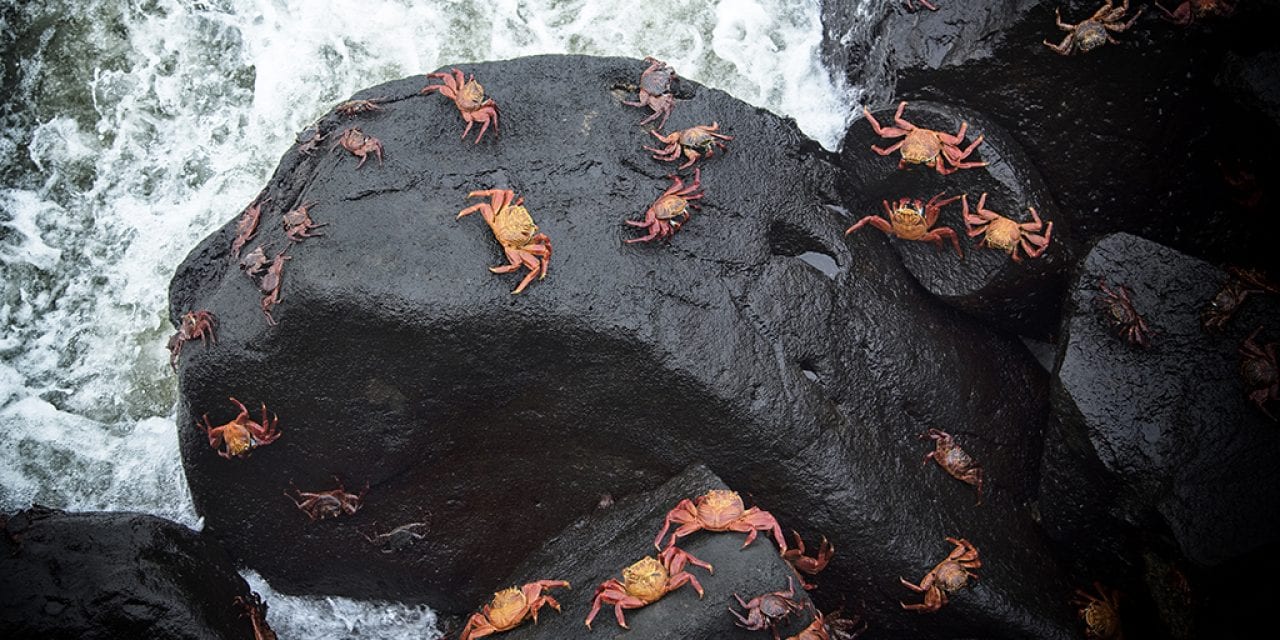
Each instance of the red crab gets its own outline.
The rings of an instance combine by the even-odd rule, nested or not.
[[[285,496],[290,498],[300,510],[307,514],[311,521],[322,520],[330,517],[335,518],[345,515],[350,516],[355,515],[362,506],[363,498],[369,487],[368,482],[360,494],[352,494],[345,491],[343,484],[339,478],[333,477],[338,486],[333,490],[314,492],[304,492],[297,489],[290,481],[290,486],[298,495],[297,499],[290,495],[288,491],[284,492]]]
[[[269,325],[277,325],[271,314],[271,310],[281,299],[280,291],[282,283],[282,277],[285,263],[292,258],[286,254],[288,247],[273,258],[266,268],[266,273],[261,278],[258,284],[260,290],[264,295],[260,305]]]
[[[1231,277],[1209,302],[1201,312],[1201,326],[1205,331],[1222,330],[1238,308],[1249,295],[1262,293],[1280,294],[1280,289],[1268,281],[1259,270],[1230,267],[1227,270]]]
[[[1112,329],[1132,344],[1145,348],[1150,346],[1150,337],[1153,332],[1134,306],[1131,297],[1131,291],[1125,285],[1118,285],[1118,291],[1110,289],[1104,280],[1100,279],[1098,285],[1103,295],[1095,298],[1096,303],[1105,311]]]
[[[715,133],[718,129],[718,122],[713,122],[712,125],[700,125],[663,135],[654,130],[649,130],[652,135],[667,146],[661,149],[644,146],[645,150],[654,152],[653,158],[665,161],[676,161],[682,153],[687,160],[677,168],[684,169],[694,164],[704,153],[707,158],[713,157],[715,148],[718,147],[726,152],[728,148],[719,140],[732,140],[733,136]]]
[[[988,162],[967,162],[963,161],[982,143],[984,136],[979,135],[964,151],[960,149],[967,130],[967,122],[963,122],[957,134],[953,135],[929,129],[918,127],[902,118],[907,102],[902,100],[894,117],[897,127],[887,126],[882,127],[864,105],[864,114],[877,135],[886,138],[906,137],[886,149],[872,145],[871,149],[884,157],[900,149],[901,157],[898,168],[902,169],[908,164],[921,164],[935,168],[943,176],[962,169],[986,166]]]
[[[198,420],[195,425],[205,431],[210,445],[221,456],[227,459],[246,456],[257,447],[268,445],[277,440],[281,434],[277,429],[278,418],[268,413],[264,402],[261,407],[262,417],[261,423],[250,419],[248,409],[233,396],[228,399],[240,409],[239,414],[231,421],[217,427],[211,426],[206,412],[203,416],[203,425]],[[219,449],[225,445],[225,449]]]
[[[168,341],[168,349],[171,354],[171,366],[175,372],[176,367],[183,345],[188,341],[199,338],[206,347],[210,338],[216,345],[216,318],[208,309],[185,313],[182,317],[179,329]]]
[[[233,260],[238,260],[243,247],[256,233],[259,222],[262,206],[270,202],[270,198],[262,201],[256,201],[246,208],[237,222],[236,229],[236,236],[233,240],[231,247],[231,255]]]
[[[304,156],[311,156],[312,152],[318,148],[322,142],[326,139],[327,135],[321,133],[317,128],[311,127],[295,137],[295,142],[298,144],[297,151]]]
[[[1071,602],[1079,607],[1079,615],[1086,624],[1086,637],[1095,640],[1118,640],[1123,636],[1119,615],[1119,592],[1106,588],[1097,581],[1093,585],[1098,597],[1079,589]]]
[[[903,4],[909,11],[914,12],[916,11],[914,4],[917,1],[922,5],[932,11],[938,11],[937,7],[925,0],[904,0]]]
[[[1165,19],[1179,26],[1188,26],[1198,19],[1204,19],[1216,16],[1230,16],[1234,11],[1236,5],[1225,0],[1184,0],[1171,12],[1158,2],[1153,3],[1163,14]]]
[[[380,167],[383,163],[383,145],[379,139],[365,134],[358,128],[351,127],[343,131],[338,141],[331,147],[331,151],[340,146],[360,159],[355,169],[361,168],[370,154],[376,154]]]
[[[314,206],[317,202],[309,202],[301,205],[283,215],[283,227],[286,235],[292,242],[299,243],[307,238],[325,235],[311,230],[328,225],[328,223],[315,224],[309,215],[309,209]]]
[[[473,614],[462,631],[459,640],[468,640],[510,630],[518,626],[527,619],[532,619],[536,625],[539,609],[544,606],[550,606],[559,612],[561,608],[560,603],[548,595],[542,595],[543,591],[552,588],[569,588],[571,583],[561,580],[538,580],[519,587],[514,586],[494,594],[490,603],[483,605],[481,612]]]
[[[335,107],[335,112],[340,115],[349,117],[359,114],[377,111],[383,111],[384,109],[378,106],[380,103],[385,102],[388,98],[373,98],[375,99],[355,100],[349,100],[340,104]]]
[[[949,594],[955,593],[966,585],[970,577],[977,578],[970,570],[981,567],[978,549],[966,540],[948,537],[944,539],[955,545],[948,557],[933,568],[917,586],[900,577],[901,584],[916,592],[925,594],[923,603],[913,604],[900,603],[903,609],[917,611],[922,613],[935,612],[947,603]]]
[[[956,196],[939,201],[945,192],[935,196],[925,203],[918,199],[900,198],[896,207],[891,207],[887,200],[882,201],[889,219],[876,216],[866,216],[846,230],[846,236],[869,222],[874,227],[894,237],[907,240],[932,242],[939,249],[943,249],[943,240],[949,237],[959,257],[964,257],[955,232],[947,227],[932,228],[936,222],[942,207],[963,197]]]
[[[791,565],[798,575],[805,574],[812,576],[817,574],[824,570],[834,555],[836,548],[823,536],[816,555],[812,557],[804,555],[806,548],[799,533],[793,530],[793,536],[796,546],[782,552],[781,557]],[[815,589],[816,585],[808,583],[802,576],[802,587],[807,590]]]
[[[498,267],[489,267],[492,273],[509,273],[523,266],[530,271],[511,294],[519,294],[537,275],[540,279],[545,278],[552,251],[551,241],[545,233],[540,233],[531,216],[523,205],[523,197],[517,199],[513,191],[494,189],[469,192],[468,197],[490,197],[490,203],[478,203],[462,210],[456,215],[459,219],[478,210],[502,247],[509,263]]]
[[[1070,32],[1057,46],[1047,40],[1043,41],[1044,45],[1061,55],[1071,55],[1074,51],[1087,52],[1106,43],[1120,44],[1110,35],[1109,31],[1123,32],[1131,27],[1142,14],[1146,7],[1141,8],[1128,22],[1123,22],[1124,16],[1128,9],[1129,0],[1123,0],[1122,7],[1113,8],[1113,0],[1106,0],[1105,4],[1098,9],[1090,18],[1075,25],[1064,23],[1061,18],[1060,9],[1055,10],[1057,26],[1064,31]]]
[[[1280,343],[1272,342],[1262,346],[1254,340],[1263,327],[1259,326],[1248,336],[1238,349],[1242,359],[1240,367],[1241,376],[1246,386],[1250,400],[1265,414],[1274,421],[1277,417],[1266,408],[1267,404],[1280,399],[1280,362],[1277,358],[1277,349]]]
[[[920,435],[921,439],[932,439],[935,443],[935,449],[925,454],[922,463],[927,464],[931,458],[952,477],[977,487],[977,504],[981,505],[982,497],[982,467],[959,446],[955,443],[952,435],[937,429],[931,428],[925,434]]]
[[[266,256],[265,249],[267,245],[260,245],[244,256],[239,263],[240,268],[250,280],[255,281],[265,273],[271,262]]]
[[[803,609],[803,605],[792,599],[795,595],[793,580],[788,576],[788,590],[771,592],[756,597],[749,601],[745,601],[736,593],[732,594],[746,613],[745,616],[729,607],[729,611],[737,618],[736,625],[751,630],[763,630],[767,628],[771,631],[775,640],[779,640],[777,625],[784,622],[790,615]]]
[[[748,533],[743,548],[755,540],[759,531],[772,532],[781,551],[785,552],[788,548],[778,523],[772,515],[756,507],[745,509],[743,501],[737,492],[729,490],[711,490],[692,501],[683,498],[667,515],[662,528],[654,540],[655,548],[661,548],[659,544],[673,522],[679,526],[672,535],[669,545],[673,545],[678,539],[703,529],[715,532],[735,531]]]
[[[639,107],[649,106],[654,112],[640,122],[641,126],[660,117],[657,128],[662,129],[675,104],[675,99],[670,86],[678,76],[673,68],[664,62],[652,57],[647,57],[643,60],[650,65],[646,70],[642,72],[637,102],[622,101],[624,105]]]
[[[428,94],[436,90],[454,102],[466,124],[461,138],[465,139],[474,123],[479,121],[482,125],[475,141],[477,145],[491,123],[497,133],[499,112],[498,106],[494,100],[485,98],[483,86],[475,80],[474,73],[467,79],[459,69],[453,68],[452,74],[441,72],[429,74],[428,78],[438,78],[443,80],[443,84],[426,86],[421,89],[420,94]]]
[[[588,629],[603,604],[613,605],[619,626],[628,630],[623,610],[641,608],[658,600],[687,583],[692,584],[699,597],[703,596],[703,589],[694,575],[684,570],[687,565],[692,564],[713,572],[712,566],[674,546],[670,546],[659,554],[658,559],[648,556],[622,570],[623,580],[609,579],[597,587],[591,609],[585,623]]]
[[[980,244],[1006,252],[1014,262],[1022,262],[1017,251],[1020,245],[1029,258],[1037,258],[1046,251],[1050,241],[1053,222],[1049,222],[1046,229],[1034,207],[1028,207],[1034,222],[1019,223],[985,208],[986,192],[981,195],[975,214],[970,214],[966,195],[962,196],[963,216],[970,237],[985,234]],[[1042,228],[1046,230],[1042,236],[1038,233]]]
[[[243,609],[240,617],[248,617],[252,625],[255,640],[276,640],[277,636],[267,623],[266,615],[268,610],[268,606],[257,592],[250,592],[250,596],[246,598],[239,596],[233,599],[233,604]]]
[[[843,618],[839,609],[835,611],[829,616],[825,616],[810,604],[813,617],[813,622],[798,634],[786,640],[854,640],[866,631],[867,625],[858,618]]]
[[[700,209],[700,205],[691,201],[704,197],[704,193],[700,192],[700,169],[695,168],[693,183],[686,187],[680,177],[675,175],[668,176],[674,183],[648,207],[643,220],[623,220],[626,225],[646,228],[648,235],[626,240],[625,243],[647,242],[659,238],[669,238],[682,227],[682,222],[675,219],[682,216],[686,222],[690,218],[689,208]]]

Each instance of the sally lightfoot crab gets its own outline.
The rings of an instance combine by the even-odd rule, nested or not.
[[[803,575],[813,576],[824,570],[835,554],[835,548],[824,535],[815,556],[805,556],[806,547],[799,533],[793,530],[794,547],[787,549],[781,553],[782,558],[801,576],[801,587],[809,591],[817,586],[804,580]]]
[[[462,631],[459,640],[469,640],[483,637],[515,628],[528,619],[532,619],[536,625],[539,611],[543,606],[550,606],[557,611],[562,610],[559,602],[542,592],[552,588],[569,588],[571,583],[561,580],[538,580],[519,587],[514,586],[495,593],[490,603],[483,605],[481,612],[473,614]]]
[[[261,208],[270,202],[270,198],[263,200],[256,200],[243,211],[241,216],[237,221],[236,234],[231,246],[231,254],[232,260],[238,260],[243,246],[256,235],[261,213]]]
[[[1017,250],[1020,246],[1029,258],[1037,258],[1046,251],[1050,242],[1053,222],[1049,222],[1047,226],[1041,221],[1034,207],[1028,207],[1034,221],[1020,223],[985,208],[985,202],[988,194],[984,192],[980,198],[975,212],[971,215],[967,201],[967,193],[962,198],[963,216],[970,237],[985,234],[980,244],[1006,252],[1014,262],[1022,262]],[[1044,228],[1043,236],[1039,233]]]
[[[936,222],[942,207],[963,197],[957,196],[938,201],[945,193],[939,193],[925,203],[918,199],[901,198],[895,207],[891,207],[887,199],[883,203],[888,219],[877,216],[866,216],[846,230],[847,235],[869,223],[874,227],[892,236],[905,240],[931,242],[939,249],[943,249],[943,239],[950,239],[959,257],[964,257],[956,233],[951,229],[946,227],[932,228]]]
[[[488,269],[497,274],[513,272],[523,266],[530,271],[511,294],[519,294],[537,275],[540,279],[545,278],[552,251],[551,241],[545,233],[540,233],[523,203],[523,196],[517,199],[513,191],[494,189],[474,191],[468,194],[468,198],[489,197],[491,202],[482,202],[463,209],[456,215],[459,219],[474,212],[479,211],[503,249],[509,264]]]
[[[1074,51],[1087,52],[1106,43],[1119,44],[1108,31],[1122,32],[1130,28],[1142,14],[1146,7],[1141,8],[1130,20],[1124,23],[1124,15],[1128,10],[1129,0],[1123,0],[1123,4],[1118,8],[1113,6],[1113,0],[1108,0],[1088,19],[1074,25],[1068,24],[1062,21],[1060,9],[1055,10],[1057,26],[1064,31],[1070,32],[1057,46],[1047,40],[1043,41],[1044,45],[1061,55],[1071,55]]]
[[[781,551],[785,552],[788,548],[779,525],[772,515],[756,507],[746,509],[739,493],[729,490],[711,490],[693,500],[683,499],[667,514],[662,528],[654,540],[655,548],[661,548],[661,541],[673,523],[679,525],[668,544],[672,545],[679,539],[700,530],[719,532],[733,531],[747,533],[744,548],[754,541],[759,531],[772,532]]]
[[[437,91],[454,102],[466,124],[461,138],[465,139],[474,123],[478,122],[482,125],[474,143],[479,143],[491,123],[497,133],[498,129],[499,110],[496,101],[485,97],[483,86],[475,80],[474,73],[468,79],[460,69],[454,68],[452,74],[443,72],[430,73],[427,77],[441,79],[444,84],[424,86],[420,91],[421,95]]]
[[[278,419],[275,415],[269,415],[266,406],[262,402],[261,411],[262,418],[260,422],[252,420],[246,407],[233,396],[228,399],[240,409],[239,414],[231,421],[214,428],[209,421],[207,413],[203,415],[203,424],[197,420],[196,425],[206,433],[209,444],[220,456],[228,459],[245,456],[258,447],[270,444],[279,438],[281,434],[277,429]]]
[[[1158,2],[1153,3],[1163,14],[1164,19],[1183,27],[1191,25],[1195,20],[1201,20],[1217,16],[1229,16],[1234,12],[1235,4],[1224,0],[1184,0],[1171,12]]]
[[[886,138],[905,138],[887,148],[882,148],[872,145],[871,149],[883,157],[900,150],[901,157],[898,168],[902,169],[908,164],[921,164],[933,168],[944,176],[961,169],[986,166],[987,162],[967,162],[963,161],[982,143],[984,137],[980,135],[964,150],[959,149],[967,130],[967,122],[963,122],[955,135],[916,126],[904,119],[903,115],[907,102],[902,100],[894,117],[896,126],[881,126],[864,105],[864,115],[877,135]]]
[[[932,459],[949,474],[956,479],[977,487],[977,505],[982,503],[982,484],[983,480],[982,467],[966,452],[955,442],[952,435],[938,429],[930,428],[926,433],[921,435],[920,439],[932,439],[935,444],[934,450],[925,454],[922,463],[926,464]]]
[[[1133,303],[1130,290],[1124,285],[1119,285],[1114,290],[1108,287],[1105,280],[1100,279],[1097,285],[1102,295],[1095,298],[1096,303],[1104,312],[1111,329],[1131,344],[1145,348],[1150,346],[1150,337],[1153,333],[1143,316],[1138,312]]]
[[[732,594],[745,611],[745,615],[736,611],[730,605],[729,610],[737,620],[736,625],[749,630],[759,630],[770,629],[775,640],[780,640],[777,625],[783,623],[791,614],[802,610],[804,606],[793,599],[795,595],[793,578],[788,577],[788,590],[771,592],[756,597],[746,602],[736,593]]]
[[[647,606],[687,583],[692,585],[701,599],[704,592],[702,587],[694,575],[683,569],[690,564],[702,567],[713,573],[711,565],[674,546],[670,546],[659,554],[658,559],[648,556],[624,569],[622,582],[612,579],[604,581],[596,590],[591,610],[585,621],[588,630],[602,605],[613,605],[618,625],[625,629],[629,628],[626,623],[623,611]]]
[[[360,159],[355,168],[360,169],[367,160],[370,154],[376,155],[380,167],[383,163],[383,146],[380,140],[364,133],[358,127],[351,127],[343,131],[337,142],[331,147],[331,151],[339,146]]]
[[[1093,586],[1098,596],[1093,595],[1077,588],[1072,603],[1078,607],[1078,613],[1086,626],[1086,637],[1092,640],[1118,640],[1122,637],[1119,613],[1119,592],[1108,589],[1098,582],[1094,582]]]
[[[233,604],[242,609],[241,617],[248,617],[251,623],[254,636],[254,640],[277,640],[277,636],[267,623],[266,615],[268,610],[268,606],[257,592],[250,592],[250,596],[246,598],[238,596],[233,599]]]
[[[1227,270],[1230,275],[1228,280],[1209,302],[1201,312],[1201,326],[1206,331],[1221,331],[1238,309],[1250,295],[1263,293],[1280,294],[1280,288],[1268,281],[1259,270],[1230,267]]]
[[[176,366],[184,344],[189,341],[198,338],[207,346],[209,340],[216,344],[216,326],[217,320],[213,313],[207,310],[188,312],[182,316],[179,329],[169,340],[167,346],[171,355],[170,360],[171,366],[176,372]]]
[[[674,107],[675,99],[671,88],[672,84],[677,77],[676,73],[670,65],[653,57],[647,57],[643,60],[651,65],[642,72],[638,96],[638,100],[634,102],[625,101],[621,103],[628,106],[642,107],[647,106],[654,112],[650,115],[638,123],[642,125],[660,118],[657,128],[664,128],[667,119]]]
[[[691,201],[702,198],[705,194],[700,191],[700,169],[695,168],[694,179],[690,185],[686,186],[680,177],[675,175],[667,176],[674,183],[648,207],[643,220],[623,220],[626,225],[646,228],[648,235],[626,240],[627,244],[650,241],[655,239],[668,238],[681,228],[682,222],[676,218],[683,217],[686,222],[690,217],[689,208],[697,209],[701,206]]]
[[[309,209],[315,206],[316,202],[307,202],[289,211],[283,215],[283,227],[286,235],[291,242],[299,243],[310,237],[324,236],[312,230],[329,225],[326,223],[316,224],[309,215]]]
[[[372,99],[350,100],[341,103],[335,107],[335,112],[340,115],[348,117],[366,113],[384,111],[382,107],[378,106],[380,103],[385,102],[388,98],[376,98]]]
[[[1254,341],[1263,327],[1259,326],[1249,335],[1239,348],[1241,358],[1240,373],[1251,401],[1266,415],[1273,420],[1278,419],[1266,408],[1269,403],[1280,400],[1280,360],[1276,357],[1280,343],[1272,342],[1263,346]]]
[[[642,147],[646,150],[654,152],[653,158],[665,161],[677,161],[682,153],[687,160],[677,168],[684,169],[692,165],[704,156],[708,158],[713,157],[716,146],[727,152],[728,148],[719,140],[732,140],[733,136],[716,133],[719,127],[716,121],[709,125],[700,125],[663,135],[654,130],[650,130],[651,134],[666,146],[662,148]]]
[[[277,324],[270,312],[281,299],[280,293],[283,279],[283,272],[286,262],[292,258],[286,254],[287,248],[280,252],[266,265],[265,273],[258,282],[259,289],[264,296],[260,305],[268,324],[273,326]]]
[[[969,570],[981,567],[978,549],[966,540],[948,537],[944,540],[956,546],[949,555],[925,576],[918,586],[900,577],[902,584],[913,591],[925,594],[923,603],[912,604],[900,603],[903,609],[924,613],[935,612],[947,603],[949,594],[953,594],[967,585],[969,577],[978,578]]]
[[[316,492],[304,492],[289,484],[297,495],[296,499],[286,491],[284,495],[290,498],[300,510],[307,514],[311,521],[355,515],[363,505],[363,498],[369,487],[368,482],[360,494],[353,494],[345,491],[342,481],[335,476],[336,489]]]

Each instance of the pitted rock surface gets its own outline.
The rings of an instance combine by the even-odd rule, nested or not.
[[[148,515],[124,513],[70,513],[35,507],[0,518],[0,636],[7,638],[95,639],[140,638],[207,640],[251,636],[251,626],[233,603],[236,596],[249,596],[248,585],[239,576],[226,553],[195,532],[174,523]]]
[[[964,256],[958,258],[949,239],[944,239],[942,250],[930,242],[902,240],[865,225],[848,236],[856,250],[875,239],[855,236],[883,236],[898,251],[905,266],[925,289],[950,305],[1018,333],[1043,338],[1055,331],[1068,266],[1075,261],[1071,217],[1062,213],[1033,166],[1014,138],[985,116],[965,108],[922,101],[907,103],[902,119],[916,126],[954,135],[965,121],[969,127],[959,149],[967,149],[980,135],[984,139],[964,162],[988,162],[987,166],[962,169],[945,176],[930,167],[909,164],[899,170],[900,150],[883,157],[871,149],[872,145],[885,149],[905,139],[879,137],[864,115],[853,122],[842,146],[841,162],[851,179],[841,187],[851,224],[870,214],[886,217],[882,200],[893,206],[904,196],[927,203],[935,194],[966,195],[971,213],[975,214],[983,192],[989,193],[984,208],[1022,224],[1034,221],[1027,208],[1034,206],[1044,225],[1039,234],[1044,235],[1053,223],[1048,249],[1037,258],[1030,258],[1020,246],[1017,250],[1021,262],[1014,262],[1006,252],[980,244],[984,235],[968,236],[960,200],[942,207],[934,229],[948,227],[955,232]],[[871,112],[881,127],[897,126],[894,119],[899,102]]]
[[[916,286],[883,242],[848,250],[835,185],[842,178],[834,158],[798,132],[793,123],[689,81],[668,123],[669,130],[717,121],[732,140],[729,152],[701,163],[704,207],[666,243],[624,245],[639,232],[628,225],[668,186],[672,165],[657,163],[640,147],[653,139],[638,123],[648,111],[621,105],[646,65],[637,59],[543,56],[467,66],[501,107],[500,134],[479,144],[459,141],[463,123],[450,100],[417,94],[427,80],[421,75],[362,91],[355,98],[387,97],[386,111],[345,120],[329,114],[316,127],[330,136],[353,123],[385,143],[386,166],[357,169],[350,155],[286,155],[267,188],[261,241],[282,249],[281,211],[306,200],[327,234],[291,248],[274,329],[262,317],[257,289],[228,259],[235,217],[194,249],[171,283],[171,318],[191,308],[210,308],[220,319],[218,343],[182,354],[179,430],[187,477],[208,532],[280,591],[422,601],[453,615],[470,612],[546,541],[595,508],[603,492],[623,498],[651,490],[698,461],[809,539],[825,533],[841,551],[821,579],[822,589],[866,602],[866,617],[876,628],[923,637],[1069,637],[1075,628],[1069,589],[1022,504],[1035,493],[1048,379],[1023,346],[934,301]],[[513,297],[518,275],[493,275],[485,268],[503,262],[498,246],[480,218],[454,219],[472,189],[514,188],[555,247],[548,276]],[[916,596],[897,583],[898,575],[919,579],[946,555],[945,535],[967,537],[983,551],[982,579],[935,616],[904,615],[897,602]],[[262,401],[280,417],[281,439],[237,461],[219,458],[193,423],[204,412],[216,425],[233,417],[232,395],[254,408]],[[972,488],[919,461],[929,447],[917,437],[930,426],[950,430],[986,468],[987,500],[977,508]],[[371,484],[362,510],[353,517],[310,522],[283,493],[291,480],[301,488],[330,488],[335,473],[351,488]],[[427,533],[391,550],[364,537],[424,520]]]
[[[1074,284],[1062,334],[1063,348],[1054,385],[1053,417],[1047,438],[1040,508],[1048,532],[1094,562],[1116,566],[1127,562],[1118,555],[1138,529],[1169,532],[1184,555],[1201,566],[1216,566],[1278,541],[1280,514],[1274,507],[1280,488],[1280,471],[1274,463],[1280,453],[1280,429],[1250,402],[1240,375],[1239,345],[1259,324],[1265,327],[1259,343],[1280,340],[1280,299],[1258,294],[1247,299],[1221,334],[1203,331],[1200,313],[1227,280],[1227,274],[1201,261],[1126,233],[1104,237],[1089,253]],[[1154,330],[1149,349],[1135,348],[1114,334],[1100,307],[1098,283],[1103,278],[1109,287],[1128,286],[1134,305]]]

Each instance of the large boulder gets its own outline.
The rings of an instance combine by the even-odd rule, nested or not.
[[[140,638],[206,640],[249,636],[253,631],[233,601],[249,595],[248,585],[236,572],[228,556],[211,541],[180,525],[148,515],[124,513],[70,513],[37,507],[0,517],[0,635],[7,638],[88,639]]]
[[[655,141],[637,122],[649,111],[623,106],[646,64],[629,59],[544,56],[467,66],[501,106],[501,132],[478,143],[457,140],[463,125],[451,101],[418,93],[427,80],[421,75],[362,91],[357,98],[384,98],[383,110],[348,119],[328,114],[316,126],[330,140],[352,124],[381,139],[386,158],[357,170],[352,156],[287,152],[262,196],[270,199],[259,235],[249,246],[285,247],[279,215],[305,201],[327,235],[291,247],[272,327],[262,317],[259,292],[228,257],[235,219],[194,248],[171,282],[171,316],[207,308],[219,317],[217,345],[188,345],[180,361],[180,432],[185,471],[208,532],[280,590],[423,601],[455,615],[470,611],[531,554],[610,494],[619,499],[653,489],[697,461],[793,528],[829,537],[840,550],[820,584],[865,604],[871,625],[925,637],[1068,637],[1074,625],[1067,583],[1024,506],[1036,491],[1048,378],[1021,344],[947,308],[916,287],[889,247],[871,243],[853,253],[845,243],[835,184],[842,179],[834,158],[799,133],[792,122],[689,82],[667,126],[670,130],[718,120],[731,150],[701,163],[704,207],[668,243],[623,244],[640,233],[622,220],[638,217],[668,185],[671,170],[640,147]],[[547,278],[512,296],[517,277],[487,271],[502,260],[492,234],[477,217],[454,220],[471,190],[514,188],[555,247]],[[937,616],[907,615],[897,602],[914,597],[897,578],[919,579],[949,551],[944,536],[968,537],[983,553],[982,579]],[[234,417],[228,395],[279,414],[282,437],[244,459],[221,459],[194,423],[205,412],[216,425]],[[920,460],[929,446],[917,438],[929,426],[952,431],[986,468],[986,502],[975,507],[974,490]],[[330,489],[337,474],[353,491],[369,482],[363,509],[351,517],[312,522],[284,494],[291,481],[303,490]],[[365,539],[411,522],[427,522],[392,546]]]

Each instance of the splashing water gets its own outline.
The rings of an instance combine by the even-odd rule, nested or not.
[[[297,133],[333,105],[362,88],[456,63],[548,53],[657,57],[670,62],[682,75],[795,119],[802,130],[828,148],[835,148],[857,103],[857,90],[834,82],[818,60],[822,30],[818,0],[723,0],[717,3],[609,3],[580,0],[404,1],[282,0],[48,0],[0,10],[0,46],[6,51],[0,79],[8,99],[0,112],[0,295],[0,510],[9,511],[35,503],[76,510],[137,510],[198,526],[181,468],[175,428],[176,379],[167,366],[167,282],[188,251],[251,201]],[[335,599],[290,599],[288,607],[272,602],[273,617],[294,625],[290,636],[341,637],[359,627],[362,638],[389,624],[359,604]],[[392,618],[413,623],[415,638],[435,625],[430,612],[398,608]],[[307,618],[351,620],[334,629],[302,626]]]

